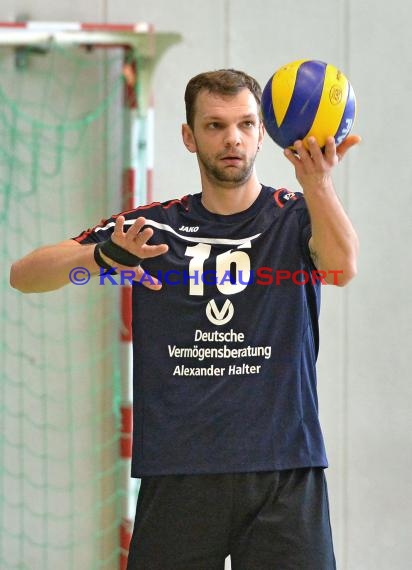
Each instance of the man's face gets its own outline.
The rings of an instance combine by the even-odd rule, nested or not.
[[[258,115],[258,105],[252,93],[248,89],[244,89],[234,96],[221,96],[204,91],[200,92],[196,101],[193,131],[185,125],[184,137],[186,145],[192,153],[196,151],[201,171],[211,182],[230,188],[238,186],[246,182],[250,177],[253,171],[256,154],[263,137],[263,127]]]

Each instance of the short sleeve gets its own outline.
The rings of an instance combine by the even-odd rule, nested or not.
[[[310,216],[302,193],[299,208],[296,208],[296,214],[298,218],[298,222],[300,233],[300,238],[301,250],[305,260],[312,269],[316,269],[310,251],[309,245],[309,241],[312,235],[312,230]]]
[[[101,222],[93,227],[83,231],[77,236],[72,238],[72,239],[76,241],[82,245],[93,244],[105,241],[110,237],[113,232],[117,216],[117,215],[110,218],[101,220]]]

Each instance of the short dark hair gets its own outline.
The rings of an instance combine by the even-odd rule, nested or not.
[[[231,96],[235,95],[243,89],[249,89],[254,96],[259,107],[262,91],[258,82],[252,77],[241,71],[233,69],[221,69],[219,70],[201,73],[193,77],[187,84],[184,97],[186,108],[186,120],[188,125],[193,129],[195,112],[195,105],[197,97],[200,91],[205,90],[211,93],[225,96]]]

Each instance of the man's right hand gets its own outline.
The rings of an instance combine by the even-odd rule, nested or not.
[[[144,217],[138,217],[126,233],[124,230],[125,218],[121,215],[116,219],[115,226],[111,239],[116,244],[132,254],[142,259],[150,258],[162,255],[168,251],[167,244],[150,245],[147,243],[154,233],[152,229],[148,227],[144,228],[146,221]],[[156,277],[152,276],[148,277],[143,268],[139,264],[137,267],[123,266],[119,264],[100,251],[101,257],[110,265],[116,268],[117,271],[134,271],[136,276],[134,280],[138,281],[150,289],[158,290],[162,287],[161,283]],[[146,278],[142,279],[145,274]]]

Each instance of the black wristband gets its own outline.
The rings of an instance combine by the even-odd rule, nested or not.
[[[129,252],[125,249],[113,242],[111,238],[101,243],[99,249],[99,254],[101,250],[101,252],[116,263],[124,266],[131,267],[135,267],[139,265],[143,259]]]
[[[95,246],[94,251],[94,259],[99,267],[106,270],[111,274],[117,274],[115,268],[105,261],[102,257],[100,253],[100,251],[102,243],[99,243]]]

